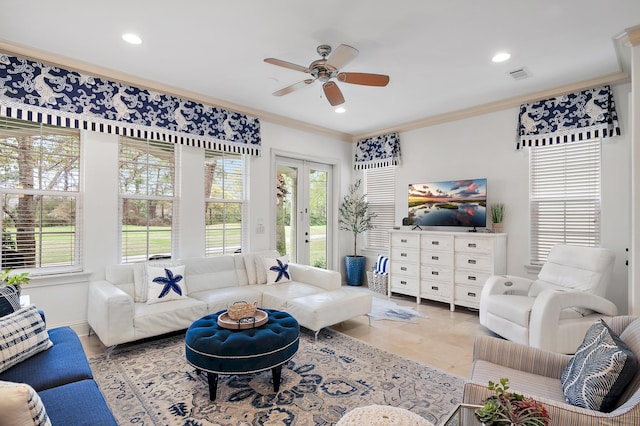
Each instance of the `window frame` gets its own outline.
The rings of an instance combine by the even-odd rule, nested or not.
[[[383,167],[367,169],[363,171],[364,190],[365,198],[369,205],[369,211],[377,215],[372,221],[374,228],[366,232],[365,245],[365,249],[376,251],[388,250],[389,246],[388,238],[388,231],[392,229],[395,223],[395,200],[396,192],[395,188],[396,166]]]
[[[35,265],[19,266],[14,263],[5,264],[4,255],[0,266],[4,269],[8,268],[19,269],[30,272],[34,276],[42,276],[83,271],[82,242],[83,231],[82,224],[82,140],[81,133],[78,129],[74,129],[6,117],[0,117],[0,133],[8,134],[12,131],[18,133],[23,132],[44,142],[47,135],[56,138],[73,138],[72,154],[59,154],[60,157],[72,157],[75,166],[66,173],[77,180],[72,186],[76,189],[56,189],[45,179],[41,165],[42,156],[33,160],[33,188],[19,188],[19,183],[12,187],[7,185],[8,181],[3,179],[0,188],[0,194],[4,200],[6,196],[16,196],[20,198],[27,195],[42,199],[46,197],[52,197],[68,199],[73,205],[73,221],[72,230],[64,232],[45,232],[43,225],[45,209],[40,201],[39,210],[34,211],[34,215],[40,215],[34,224],[34,242],[38,248],[34,248],[33,253]],[[44,241],[47,234],[64,234],[68,236],[67,242],[59,242],[54,248],[62,252],[62,256],[71,260],[61,262],[42,263],[46,253],[51,258],[51,246],[46,246]],[[2,225],[3,241],[5,236],[4,229],[4,211],[0,218]],[[69,250],[60,250],[66,246],[69,247],[69,240],[72,246]],[[50,148],[49,155],[53,152],[60,152],[54,148]],[[44,129],[50,129],[45,135]],[[42,190],[43,184],[48,187]],[[43,153],[40,149],[35,153]],[[16,164],[15,170],[20,170]],[[14,237],[18,234],[17,228]],[[40,134],[35,134],[36,129]],[[59,256],[55,253],[53,257]]]
[[[598,247],[601,240],[602,200],[602,142],[600,138],[561,144],[535,147],[530,148],[529,157],[530,258],[530,265],[541,266],[546,260],[547,255],[552,246],[558,244],[566,244]]]
[[[121,264],[135,263],[153,258],[173,258],[176,252],[178,222],[178,199],[176,185],[177,181],[176,177],[179,170],[179,162],[178,151],[174,143],[154,141],[155,140],[120,136],[118,143],[118,196],[119,200],[118,207],[118,259]],[[170,253],[157,253],[152,251],[151,242],[151,236],[167,231],[151,231],[148,213],[147,214],[146,231],[124,231],[124,208],[125,200],[160,202],[167,202],[171,204]],[[147,150],[145,154],[147,159],[146,164],[147,169],[145,173],[147,177],[145,184],[145,193],[137,193],[123,192],[122,173],[122,145],[124,140],[132,141],[132,145],[138,147],[146,143]],[[148,173],[150,169],[148,159],[151,145],[169,148],[173,155],[172,163],[171,184],[172,195],[150,195]],[[128,255],[125,251],[125,234],[146,232],[145,255]],[[165,164],[162,168],[169,169]],[[136,260],[136,256],[141,257]]]

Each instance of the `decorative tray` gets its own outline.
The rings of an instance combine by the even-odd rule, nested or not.
[[[238,319],[240,320],[234,320],[229,317],[228,312],[225,312],[219,315],[217,321],[218,325],[223,328],[237,330],[248,329],[258,327],[264,325],[268,320],[268,316],[267,312],[257,309],[254,316]]]

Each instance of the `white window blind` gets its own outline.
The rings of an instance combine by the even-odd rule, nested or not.
[[[2,199],[2,254],[0,262],[0,268],[29,268],[35,273],[54,273],[82,270],[80,240],[80,131],[7,118],[0,118],[0,195]]]
[[[364,173],[365,188],[364,189],[369,206],[370,212],[377,214],[373,220],[374,228],[367,232],[366,244],[368,249],[382,250],[380,249],[388,250],[389,239],[388,233],[394,225],[395,217],[395,167],[378,168],[366,169]]]
[[[119,149],[119,161],[120,165],[119,176],[120,183],[121,263],[127,263],[141,261],[153,257],[170,257],[172,253],[174,193],[175,177],[175,152],[173,143],[121,137]]]
[[[214,256],[241,251],[244,244],[244,217],[246,217],[246,201],[244,197],[245,177],[244,157],[240,155],[207,150],[205,150],[205,187],[207,192],[205,203],[205,256]]]
[[[598,246],[600,242],[601,190],[601,139],[595,139],[586,141],[531,148],[530,155],[530,204],[531,226],[531,264],[540,265],[544,262],[551,247],[557,244],[566,244],[586,246]]]

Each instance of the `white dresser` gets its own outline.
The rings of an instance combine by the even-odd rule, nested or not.
[[[506,256],[507,234],[395,230],[390,232],[390,279],[389,292],[415,296],[418,304],[422,298],[448,303],[452,312],[456,305],[479,309],[479,300],[482,288],[488,277],[506,273]]]

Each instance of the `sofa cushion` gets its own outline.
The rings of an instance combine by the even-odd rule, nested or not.
[[[0,381],[0,424],[4,426],[27,426],[31,425],[40,426],[50,426],[51,423],[48,417],[44,406],[39,396],[32,387],[26,384]]]
[[[48,330],[48,334],[53,346],[49,349],[36,354],[0,374],[0,380],[26,383],[33,387],[37,392],[75,381],[92,378],[92,372],[77,334],[70,327],[59,327]]]
[[[117,426],[117,423],[95,381],[91,380],[82,380],[80,381],[71,383],[55,388],[39,392],[41,398],[53,425],[94,426]]]
[[[203,316],[207,313],[207,307],[206,303],[190,297],[182,299],[172,300],[167,302],[151,304],[134,304],[134,316],[132,325],[134,329],[134,340],[158,335],[182,329],[186,329],[194,320]]]
[[[206,303],[208,312],[217,312],[221,310],[227,309],[227,306],[239,301],[243,301],[247,303],[252,303],[257,302],[258,306],[262,306],[262,286],[241,286],[237,287],[230,287],[206,291],[202,291],[195,293],[190,293],[190,297],[200,300]]]
[[[568,403],[579,407],[606,412],[612,411],[616,402],[634,376],[637,365],[637,359],[635,355],[623,341],[608,326],[603,320],[599,319],[589,328],[582,343],[563,371],[561,377],[563,391]]]
[[[262,306],[266,308],[275,309],[282,309],[286,310],[287,302],[295,298],[320,293],[326,291],[318,287],[308,284],[295,281],[285,283],[266,286],[265,285],[262,297]]]
[[[165,267],[156,267],[148,265],[147,270],[148,284],[147,299],[146,303],[150,304],[185,298],[187,295],[187,289],[184,276],[185,272],[185,265]]]
[[[266,276],[266,284],[272,284],[283,283],[291,281],[291,278],[289,270],[289,263],[288,256],[281,256],[283,257],[275,258],[263,257],[262,259],[265,270]]]
[[[185,273],[185,277],[187,281],[187,288],[190,294],[196,292],[213,289],[246,284],[245,277],[241,283],[238,268],[244,269],[244,265],[241,259],[236,259],[236,255],[222,255],[222,256],[202,258],[189,258],[181,260],[186,267]]]
[[[0,372],[4,371],[11,367],[36,354],[49,348],[53,345],[49,338],[44,321],[34,305],[30,305],[4,317],[0,318]]]

